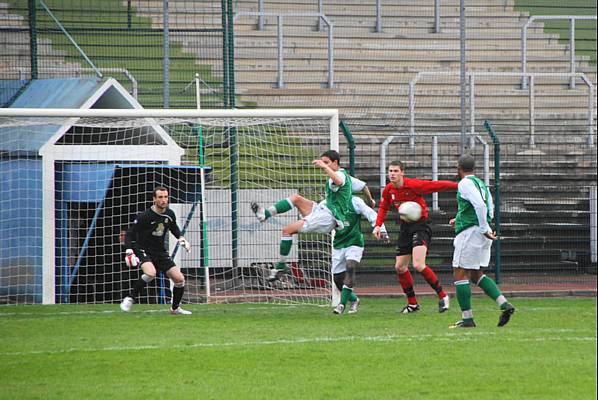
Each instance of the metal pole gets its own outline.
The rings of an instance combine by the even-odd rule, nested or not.
[[[521,39],[521,73],[522,71],[521,89],[527,89],[528,82],[527,81],[527,74],[526,76],[527,70],[527,28],[533,17],[529,17],[531,18],[527,21],[522,28]]]
[[[227,14],[227,28],[226,32],[228,37],[228,64],[227,66],[229,70],[228,73],[229,78],[228,80],[229,102],[227,107],[232,109],[236,107],[236,97],[235,76],[234,33],[234,17],[232,0],[222,0],[226,2]]]
[[[497,284],[500,283],[501,273],[501,241],[500,237],[501,233],[501,224],[500,181],[500,141],[494,129],[489,121],[485,121],[484,126],[491,137],[494,145],[494,222],[496,235],[500,239],[495,241],[495,280]]]
[[[594,130],[594,117],[593,113],[594,101],[594,86],[588,78],[586,82],[588,85],[588,137],[587,142],[588,146],[593,147],[594,145],[594,140],[593,136]]]
[[[277,72],[278,70],[277,79],[277,88],[284,88],[283,73],[283,16],[279,14],[277,17]]]
[[[414,148],[415,125],[415,79],[417,78],[417,74],[414,79],[410,81],[409,86],[409,113],[410,127],[409,136],[410,148]]]
[[[434,0],[435,12],[434,25],[435,33],[439,33],[441,32],[440,21],[440,0]]]
[[[438,140],[437,136],[433,136],[432,149],[432,180],[437,182],[438,178]],[[438,200],[438,193],[434,192],[432,195],[432,205],[433,203],[432,210],[434,211],[439,211]]]
[[[195,75],[196,99],[196,107],[198,110],[201,109],[201,101],[200,84],[200,80],[199,75],[197,72]]]
[[[380,33],[382,32],[381,13],[382,11],[381,3],[381,0],[376,0],[376,21],[375,32]]]
[[[466,42],[465,44],[466,36],[465,13],[465,0],[460,0],[460,109],[461,131],[461,153],[464,154],[467,148],[466,137],[466,106],[465,97],[467,81],[466,80],[466,66],[465,62]]]
[[[258,12],[260,13],[258,17],[258,30],[263,30],[264,28],[264,14],[263,16],[264,8],[264,0],[258,0]]]
[[[470,126],[470,147],[473,149],[475,146],[475,78],[473,74],[469,74],[469,96],[470,108],[469,112]]]
[[[323,8],[323,0],[318,0],[318,12],[320,15],[320,17],[318,17],[318,25],[317,27],[318,31],[322,31],[322,20],[321,15],[325,14],[324,13]]]
[[[334,54],[333,31],[333,26],[331,22],[327,19],[328,31],[329,29],[328,36],[328,88],[334,88]],[[322,17],[319,18],[322,19]]]
[[[535,98],[535,82],[534,75],[531,75],[529,79],[529,133],[530,137],[529,138],[529,145],[531,149],[535,147]]]
[[[570,20],[570,39],[569,43],[570,47],[570,71],[573,75],[576,71],[575,60],[575,19],[573,16]],[[571,76],[570,81],[569,88],[574,89],[575,87],[575,76]]]
[[[387,154],[387,150],[390,143],[394,140],[394,136],[388,136],[380,146],[380,163],[379,167],[380,177],[379,184],[380,182],[380,198],[382,198],[382,194],[385,186],[386,186],[386,174]]]
[[[130,30],[132,27],[132,11],[131,0],[127,0],[127,28]]]
[[[38,79],[38,64],[37,60],[38,56],[37,43],[37,25],[36,0],[29,0],[28,6],[29,10],[29,22],[30,44],[30,53],[31,75],[31,79]]]
[[[590,242],[591,258],[591,262],[595,264],[598,259],[598,241],[597,228],[598,224],[597,220],[598,206],[598,191],[596,186],[591,186],[590,189],[589,203],[590,213]]]
[[[163,108],[169,108],[169,66],[170,62],[169,57],[169,19],[168,0],[163,0]]]

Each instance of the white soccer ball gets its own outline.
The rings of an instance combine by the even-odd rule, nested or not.
[[[408,201],[401,204],[399,208],[399,215],[401,219],[407,222],[414,222],[418,221],[421,217],[422,211],[422,207],[416,202],[412,201]]]

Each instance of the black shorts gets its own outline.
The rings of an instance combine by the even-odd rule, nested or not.
[[[427,220],[422,220],[412,223],[401,222],[400,225],[399,237],[397,242],[396,253],[397,256],[407,255],[411,255],[413,248],[422,245],[428,247],[431,241],[432,236],[432,232]]]
[[[167,252],[147,253],[143,250],[137,250],[136,254],[140,261],[140,265],[146,262],[152,262],[158,272],[166,273],[168,270],[176,265]]]

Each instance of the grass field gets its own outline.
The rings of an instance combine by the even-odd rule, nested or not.
[[[424,299],[422,312],[410,315],[396,314],[404,300],[365,298],[358,314],[336,316],[326,307],[269,305],[190,305],[193,316],[170,316],[163,306],[136,306],[131,314],[120,313],[117,305],[0,307],[0,399],[9,399],[348,399],[596,399],[596,298],[514,299],[518,310],[507,327],[497,329],[498,310],[487,298],[474,298],[474,310],[479,328],[471,330],[450,330],[446,328],[460,316],[456,302],[448,313],[438,315],[434,299]]]

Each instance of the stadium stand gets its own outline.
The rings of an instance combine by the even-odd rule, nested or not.
[[[317,31],[317,17],[284,17],[284,88],[277,88],[276,18],[266,17],[265,30],[257,30],[257,17],[239,17],[235,23],[235,78],[238,107],[331,107],[340,109],[342,118],[354,133],[357,144],[356,174],[367,181],[374,192],[378,193],[380,143],[390,135],[409,132],[409,84],[420,71],[459,71],[459,2],[455,0],[441,2],[440,33],[434,32],[434,2],[409,1],[383,3],[382,32],[375,32],[376,18],[375,2],[365,5],[363,1],[325,1],[323,12],[334,26],[334,88],[327,88],[328,68],[326,31]],[[595,272],[596,265],[588,262],[589,210],[587,187],[596,185],[596,148],[587,146],[588,136],[595,142],[596,100],[593,105],[594,134],[589,136],[587,119],[588,89],[579,79],[575,88],[568,88],[568,77],[537,78],[535,89],[535,126],[530,127],[528,90],[521,90],[521,78],[497,76],[476,79],[475,132],[489,140],[482,126],[484,120],[492,120],[502,140],[501,185],[503,208],[503,267],[505,271],[531,272],[568,270],[574,273]],[[467,71],[500,73],[521,71],[521,28],[529,16],[528,12],[516,11],[512,0],[478,0],[468,3],[467,22]],[[415,132],[423,138],[414,150],[397,139],[388,157],[412,159],[408,165],[410,175],[430,179],[430,135],[459,132],[460,112],[458,76],[423,77],[417,84],[415,94]],[[557,35],[544,32],[544,23],[534,23],[528,33],[528,72],[565,73],[570,69],[570,49]],[[171,2],[170,26],[174,29],[221,27],[220,10],[205,2]],[[437,232],[433,256],[448,270],[452,234],[445,220],[452,211],[453,197],[440,196],[440,213],[433,216]],[[270,13],[317,12],[317,0],[266,0],[265,11]],[[154,27],[161,27],[162,1],[132,0],[137,15],[150,18]],[[459,142],[444,143],[438,179],[448,179],[454,175],[453,155],[460,153]],[[389,272],[393,249],[372,244],[367,266]],[[221,71],[218,60],[207,60],[185,34],[172,31],[171,38],[204,63],[213,63],[214,71]],[[577,55],[575,69],[596,84],[596,69],[587,56]],[[236,0],[235,12],[257,12],[258,0]],[[537,249],[531,257],[525,246]],[[536,144],[529,143],[532,130]]]

